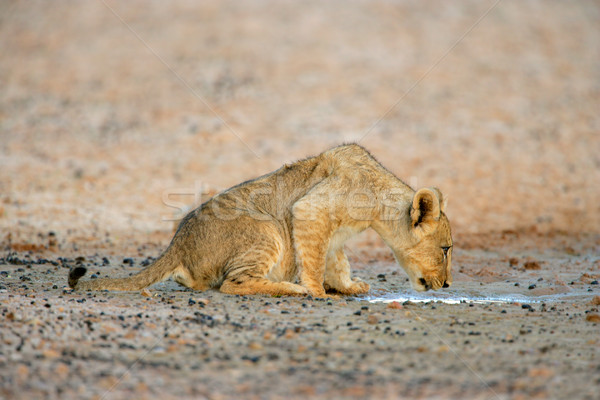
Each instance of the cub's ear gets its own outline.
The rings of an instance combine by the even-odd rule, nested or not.
[[[435,193],[438,198],[440,206],[441,211],[444,212],[446,211],[447,204],[448,200],[447,196],[444,196],[440,190],[436,187],[433,187],[432,189]]]
[[[411,207],[410,213],[411,223],[415,233],[418,236],[422,236],[432,232],[436,228],[439,221],[441,209],[440,204],[441,192],[435,188],[422,188],[415,193]],[[436,194],[440,192],[440,197]]]

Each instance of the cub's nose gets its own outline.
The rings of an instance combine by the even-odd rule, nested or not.
[[[447,288],[450,287],[450,283],[449,285],[447,281],[445,281],[443,285],[443,288]]]

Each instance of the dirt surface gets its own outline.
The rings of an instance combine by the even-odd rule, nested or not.
[[[600,390],[600,207],[600,8],[597,2],[505,2],[419,3],[379,1],[311,2],[51,2],[2,2],[0,15],[0,398],[290,398],[500,398],[597,398]],[[448,212],[454,230],[454,285],[445,293],[460,296],[514,296],[528,300],[485,304],[405,303],[371,303],[365,298],[280,298],[227,296],[215,291],[191,292],[167,281],[141,293],[72,293],[65,289],[68,268],[81,263],[95,276],[123,276],[137,271],[157,257],[170,241],[174,222],[183,210],[224,188],[275,169],[281,165],[347,141],[359,141],[392,171],[415,187],[435,185],[450,197]],[[346,249],[356,274],[372,284],[372,298],[411,293],[406,277],[380,239],[370,231],[349,242]]]
[[[64,288],[68,266],[85,265],[94,276],[124,276],[140,269],[160,251],[154,243],[130,243],[146,256],[124,258],[105,251],[91,252],[26,253],[1,260],[2,292],[1,394],[7,398],[211,398],[325,398],[482,398],[567,398],[596,399],[600,385],[600,325],[598,280],[600,276],[600,237],[581,236],[573,249],[571,236],[512,233],[458,239],[467,246],[456,250],[455,282],[449,292],[527,295],[531,302],[502,304],[372,303],[363,298],[320,299],[229,296],[213,291],[198,293],[167,281],[141,293],[72,293]],[[403,272],[387,258],[385,249],[367,241],[356,241],[348,250],[357,275],[371,284],[373,297],[412,292]],[[492,250],[480,245],[478,239],[496,243]]]

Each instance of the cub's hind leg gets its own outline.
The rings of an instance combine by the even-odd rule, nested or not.
[[[190,273],[189,269],[182,265],[174,270],[172,277],[176,282],[183,286],[190,288],[194,290],[203,291],[208,290],[210,287],[208,283],[200,279],[196,278]]]
[[[248,295],[259,294],[293,296],[303,295],[307,294],[307,289],[302,286],[289,282],[276,282],[268,279],[267,275],[272,268],[276,267],[281,260],[283,250],[283,244],[280,237],[266,236],[261,239],[255,240],[251,248],[232,259],[226,267],[226,272],[224,281],[220,288],[221,292],[229,294]]]
[[[271,281],[266,278],[257,277],[250,275],[239,276],[237,279],[228,279],[222,284],[220,291],[227,294],[247,295],[262,294],[277,296],[299,296],[308,294],[307,289],[302,286],[289,282],[275,282]]]

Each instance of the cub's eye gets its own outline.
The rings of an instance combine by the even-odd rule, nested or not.
[[[443,253],[445,258],[446,257],[447,257],[449,249],[453,246],[445,246],[447,247],[442,247]]]

